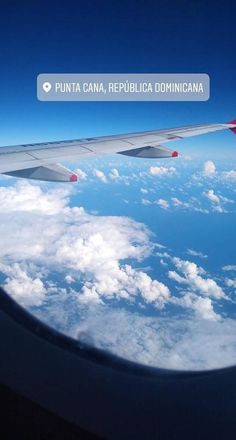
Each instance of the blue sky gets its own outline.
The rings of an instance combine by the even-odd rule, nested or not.
[[[225,3],[216,3],[213,9],[208,2],[172,1],[159,3],[152,1],[131,1],[114,4],[109,1],[97,2],[50,2],[44,7],[36,3],[13,1],[3,7],[0,19],[1,28],[0,51],[1,69],[0,73],[1,95],[0,108],[1,122],[1,145],[44,140],[52,140],[166,127],[205,122],[226,122],[236,117],[235,93],[235,59],[232,48],[235,22],[230,7],[226,7]],[[38,102],[36,96],[36,76],[44,72],[207,72],[211,78],[211,97],[208,102],[190,103],[58,103]],[[219,150],[234,145],[234,138],[223,134],[214,134],[202,151],[213,148]],[[186,141],[186,146],[198,149],[202,145],[195,140]]]

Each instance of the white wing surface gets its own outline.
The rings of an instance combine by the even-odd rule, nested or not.
[[[77,181],[77,175],[61,165],[57,162],[70,161],[76,161],[96,155],[107,155],[117,153],[135,157],[146,158],[159,158],[174,157],[179,156],[177,152],[162,146],[162,143],[174,141],[197,135],[213,132],[220,130],[231,129],[236,135],[236,120],[223,124],[208,124],[140,132],[109,136],[77,139],[52,142],[25,144],[13,146],[0,147],[0,173],[17,177],[21,177],[39,180],[54,181]]]

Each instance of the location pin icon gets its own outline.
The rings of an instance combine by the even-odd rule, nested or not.
[[[50,82],[44,82],[42,86],[43,90],[47,93],[51,90],[52,86]]]

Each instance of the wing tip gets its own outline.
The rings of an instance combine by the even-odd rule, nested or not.
[[[229,128],[235,135],[236,133],[236,123],[236,119],[233,120],[228,123],[234,125],[235,125],[235,127],[231,127]]]
[[[78,180],[78,176],[75,174],[73,174],[71,175],[69,180],[71,181],[69,182],[77,182]]]

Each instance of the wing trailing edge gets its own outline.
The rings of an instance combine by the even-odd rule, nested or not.
[[[152,159],[158,158],[162,158],[177,157],[179,152],[168,149],[167,148],[160,145],[157,146],[148,146],[129,150],[120,152],[118,153],[125,155],[140,158],[154,158]]]
[[[25,169],[17,170],[9,172],[4,173],[4,174],[15,177],[19,177],[31,179],[44,181],[67,182],[75,182],[78,180],[78,176],[70,170],[66,168],[59,164],[52,164],[54,165],[41,166]]]

